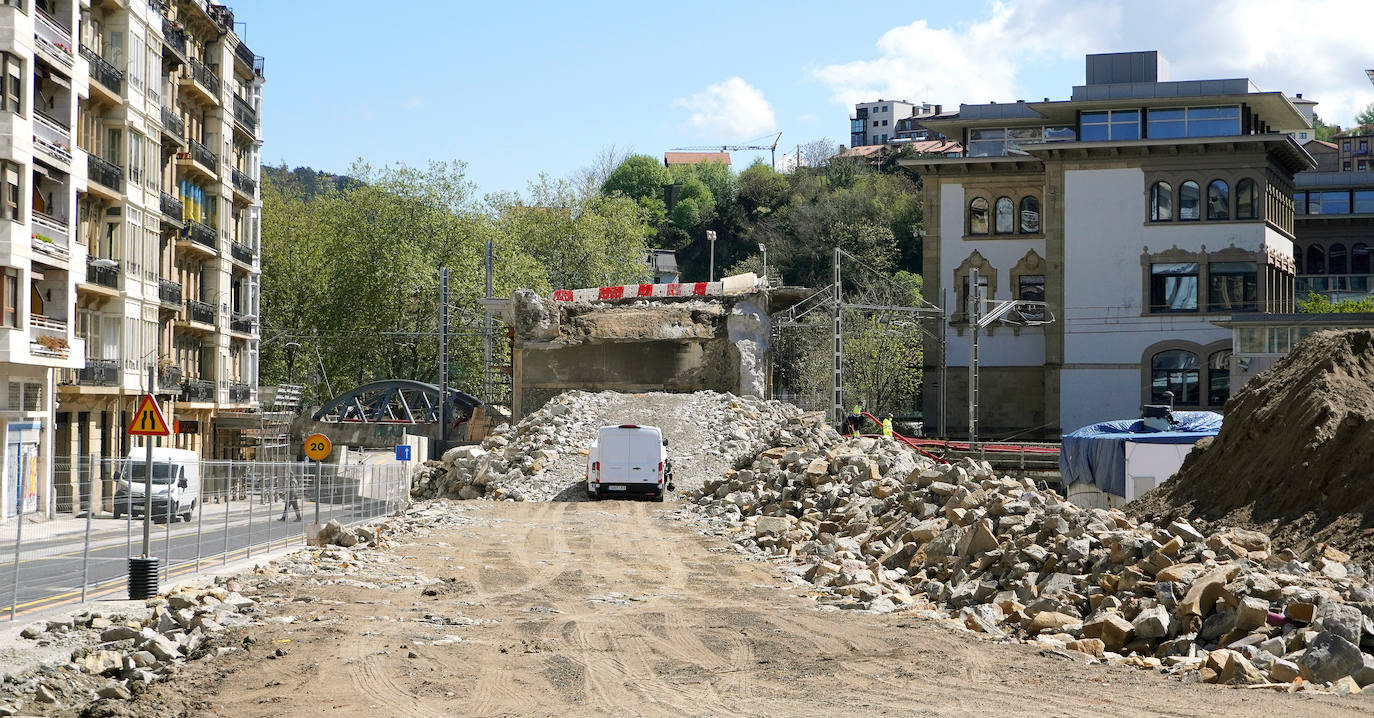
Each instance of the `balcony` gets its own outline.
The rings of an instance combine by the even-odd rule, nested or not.
[[[159,279],[159,286],[158,290],[159,298],[164,307],[175,309],[180,307],[183,301],[183,290],[181,284],[165,279]]]
[[[252,334],[253,330],[253,318],[245,315],[235,313],[231,316],[230,327],[230,331],[245,334]]]
[[[185,121],[175,110],[162,105],[160,115],[162,126],[167,133],[182,143],[186,142]]]
[[[233,260],[249,265],[253,263],[255,253],[251,247],[237,242],[230,242],[230,253]]]
[[[65,321],[38,314],[30,314],[30,351],[33,355],[56,358],[66,358],[69,354],[70,348],[66,338],[67,330],[67,325]]]
[[[83,45],[80,49],[81,56],[88,60],[90,76],[109,91],[111,95],[118,97],[122,95],[124,73],[116,68],[93,50]]]
[[[256,57],[249,47],[241,41],[234,47],[234,53],[236,58],[245,63],[247,67],[252,68]]]
[[[204,93],[209,101],[215,104],[219,104],[221,84],[220,78],[211,68],[194,58],[189,58],[186,67],[183,71],[182,79],[190,79],[204,89]]]
[[[240,404],[251,402],[251,385],[235,382],[230,384],[229,391],[229,403]]]
[[[73,47],[71,31],[46,13],[39,9],[35,8],[35,34],[37,47],[51,56],[65,66],[70,67],[74,65]]]
[[[251,136],[258,126],[258,115],[256,110],[246,101],[237,95],[233,95],[232,100],[233,110],[235,121],[239,123],[250,132],[247,133]]]
[[[216,311],[213,305],[195,300],[188,299],[185,301],[187,312],[187,317],[189,321],[211,325],[215,325]]]
[[[157,374],[159,388],[165,392],[170,393],[180,393],[180,388],[183,382],[183,372],[180,366],[173,364],[164,364],[159,366],[158,375]]]
[[[179,227],[183,226],[184,206],[181,200],[174,196],[166,192],[160,192],[160,208],[165,220]]]
[[[215,398],[215,384],[211,381],[196,379],[185,379],[181,386],[180,401],[187,402],[213,402]]]
[[[216,175],[218,171],[218,159],[216,154],[197,140],[191,139],[189,142],[191,149],[191,158],[208,170],[212,176]]]
[[[55,159],[67,164],[72,162],[70,129],[58,120],[35,110],[33,123],[34,131],[33,138],[34,146]]]
[[[122,193],[123,183],[123,168],[93,154],[88,154],[88,179],[103,185],[113,191],[116,196]]]
[[[231,168],[231,183],[235,189],[248,196],[250,199],[254,197],[257,189],[257,182],[252,179],[248,174],[240,171],[236,168]]]
[[[56,217],[34,210],[31,214],[31,239],[33,248],[47,255],[63,260],[70,259],[70,225],[68,220]]]
[[[173,52],[163,54],[164,60],[173,60],[178,64],[184,64],[187,59],[187,35],[179,22],[164,16],[162,22],[163,40],[164,46]]]
[[[193,220],[186,220],[184,234],[192,242],[208,249],[212,252],[217,251],[217,241],[218,235],[214,228]]]
[[[117,290],[119,286],[119,274],[118,263],[113,260],[93,257],[88,257],[86,276],[88,283]]]
[[[119,362],[115,360],[92,359],[87,358],[85,367],[76,371],[76,384],[86,386],[118,386],[120,379]]]

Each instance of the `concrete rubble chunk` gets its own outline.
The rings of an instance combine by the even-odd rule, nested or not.
[[[1265,678],[1254,665],[1239,652],[1227,650],[1225,660],[1218,678],[1218,683],[1225,685],[1257,685],[1265,682]]]
[[[1364,662],[1359,648],[1348,640],[1330,632],[1321,632],[1310,641],[1307,648],[1296,662],[1302,670],[1304,677],[1320,683],[1330,683],[1346,676],[1350,676],[1364,668]]]
[[[1163,606],[1158,605],[1141,611],[1132,623],[1135,634],[1138,638],[1154,639],[1161,638],[1169,634],[1170,622],[1170,616]]]

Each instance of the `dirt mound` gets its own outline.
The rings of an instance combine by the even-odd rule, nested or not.
[[[1325,331],[1312,335],[1271,368],[1255,378],[1227,403],[1222,431],[1213,440],[1197,445],[1175,477],[1126,507],[1135,516],[1160,523],[1181,517],[1255,527],[1271,534],[1277,544],[1303,552],[1320,543],[1329,543],[1368,563],[1374,556],[1374,330]]]

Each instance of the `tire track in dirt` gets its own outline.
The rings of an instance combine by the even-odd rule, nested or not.
[[[424,705],[419,697],[406,690],[393,680],[377,654],[367,654],[363,646],[358,646],[354,656],[355,660],[350,667],[350,677],[358,695],[368,701],[376,701],[384,708],[396,710],[399,715],[410,716],[417,718],[446,718],[450,713],[430,709]]]

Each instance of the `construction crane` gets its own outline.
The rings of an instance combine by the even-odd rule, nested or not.
[[[774,138],[771,145],[726,145],[694,146],[673,148],[673,151],[718,151],[722,152],[737,151],[759,151],[766,150],[770,151],[770,155],[772,167],[776,170],[776,150],[782,133],[778,132]],[[763,135],[761,139],[766,139],[767,135]]]

